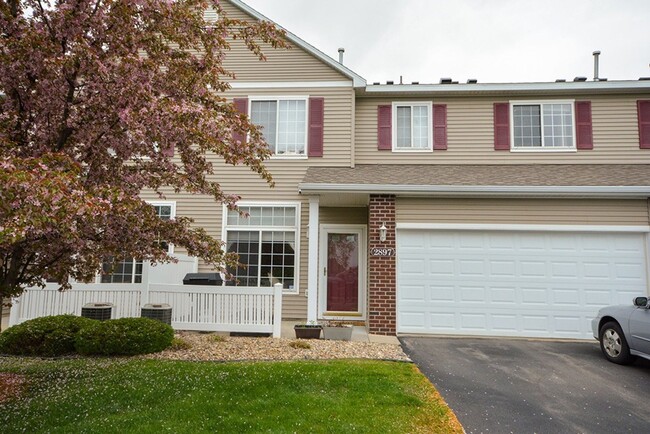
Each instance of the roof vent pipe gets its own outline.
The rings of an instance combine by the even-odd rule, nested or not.
[[[594,57],[594,81],[599,81],[599,55],[602,53],[599,51],[595,51],[592,53]]]
[[[343,59],[345,50],[344,48],[340,48],[338,49],[339,57],[339,63],[342,64],[343,64]]]

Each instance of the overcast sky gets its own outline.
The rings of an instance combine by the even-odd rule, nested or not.
[[[558,78],[572,79],[576,76],[593,77],[593,50],[601,50],[600,77],[611,79],[637,79],[642,76],[650,76],[650,0],[344,0],[244,0],[247,4],[335,59],[338,47],[346,47],[344,64],[371,82],[393,80],[398,83],[401,74],[405,82],[437,83],[441,77],[450,77],[461,82],[473,77],[482,82],[512,82],[553,81]]]

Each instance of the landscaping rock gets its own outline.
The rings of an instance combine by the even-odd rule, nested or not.
[[[169,349],[162,352],[143,356],[144,358],[157,359],[204,361],[280,360],[339,359],[368,359],[410,361],[399,345],[364,342],[346,341],[308,340],[310,349],[292,347],[289,343],[297,341],[292,339],[255,338],[243,337],[226,337],[222,342],[215,338],[215,334],[204,334],[189,332],[178,332],[176,337],[186,341],[191,347],[182,349]]]

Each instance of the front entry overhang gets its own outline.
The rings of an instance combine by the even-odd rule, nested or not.
[[[354,168],[344,167],[310,167],[299,187],[300,193],[310,195],[317,194],[333,200],[364,200],[370,194],[392,194],[398,196],[458,197],[513,197],[546,198],[557,197],[619,199],[625,198],[634,199],[650,197],[650,165],[615,165],[580,165],[576,164],[560,165],[435,165],[358,165]]]

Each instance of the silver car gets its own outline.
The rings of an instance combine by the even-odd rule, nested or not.
[[[599,340],[601,349],[604,355],[609,361],[619,364],[629,364],[638,356],[643,358],[650,359],[650,304],[647,297],[636,297],[631,305],[610,306],[600,309],[596,317],[592,321],[592,328],[594,337]]]

